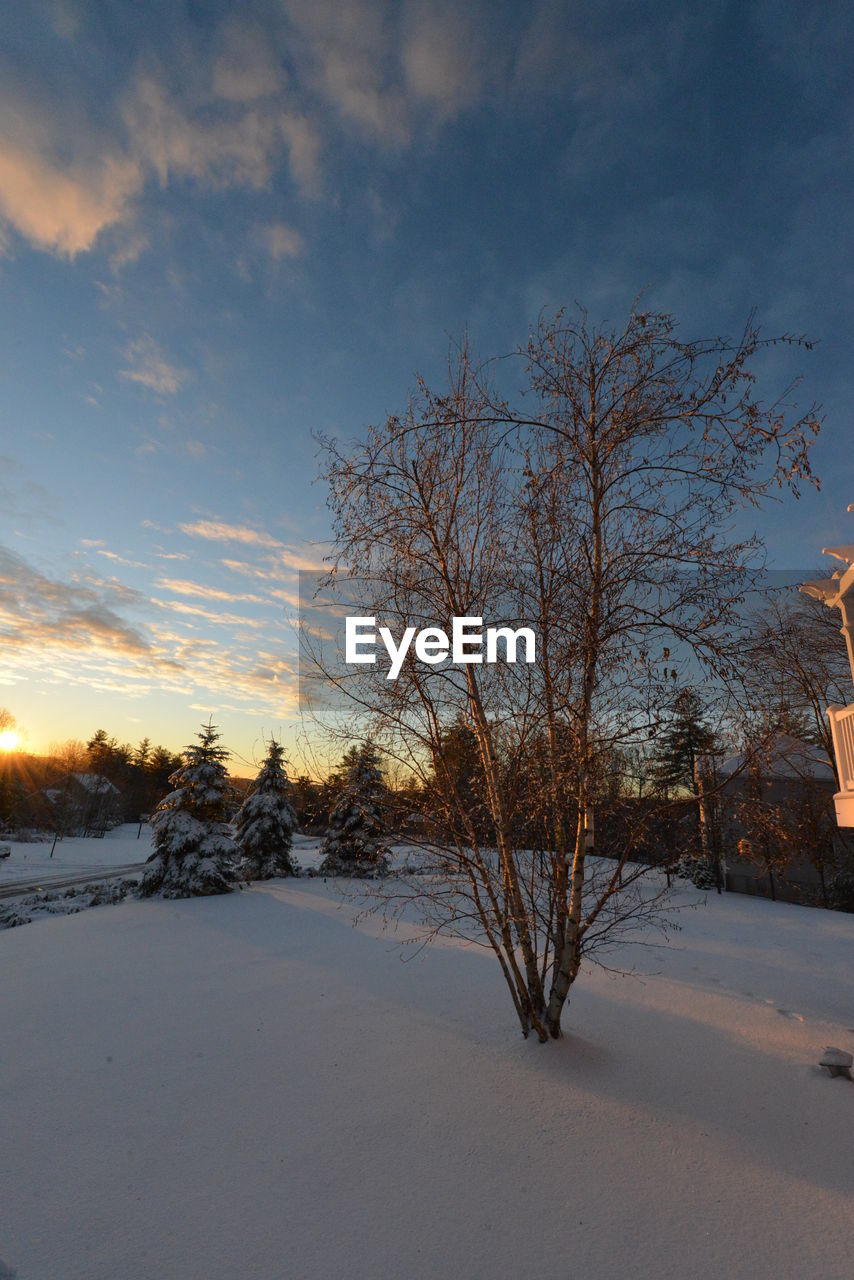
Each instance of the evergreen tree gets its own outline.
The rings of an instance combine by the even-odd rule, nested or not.
[[[719,748],[716,736],[705,720],[705,708],[699,695],[691,689],[684,689],[676,697],[672,716],[655,745],[653,762],[657,778],[665,793],[682,788],[691,792],[696,799],[697,821],[697,847],[684,851],[675,869],[677,874],[691,880],[700,888],[715,887],[720,893],[725,886],[725,871],[719,847],[719,834],[714,821],[714,807],[707,798],[707,766]]]
[[[331,820],[331,816],[337,804],[348,785],[352,773],[358,763],[360,749],[353,744],[345,753],[336,769],[328,774],[321,787],[318,808],[318,817],[322,822],[323,829],[328,830]]]
[[[88,759],[87,764],[92,771],[98,773],[107,773],[113,752],[117,746],[115,737],[110,737],[105,729],[101,728],[97,730],[86,745]]]
[[[271,739],[266,759],[235,820],[236,841],[242,857],[241,874],[247,880],[262,880],[296,874],[297,870],[291,856],[292,834],[297,825],[296,814],[290,802],[290,786],[284,764],[282,747],[275,739]]]
[[[226,766],[227,750],[217,745],[220,735],[210,721],[198,734],[199,744],[189,746],[184,752],[184,762],[168,779],[175,789],[160,802],[151,819],[154,836],[155,850],[145,867],[140,890],[143,896],[160,895],[167,898],[181,898],[229,892],[235,879],[233,862],[237,851],[226,820],[226,809],[229,791]]]
[[[315,826],[318,822],[322,801],[320,785],[315,783],[306,775],[299,775],[291,785],[291,798],[297,817],[298,825],[302,830],[314,833]]]
[[[348,769],[343,789],[331,813],[329,829],[323,847],[324,856],[319,870],[324,875],[374,876],[386,874],[389,868],[388,850],[384,840],[382,815],[385,789],[375,748],[367,742],[357,753],[347,752]]]
[[[714,733],[705,722],[703,701],[692,689],[685,689],[677,695],[672,716],[660,735],[655,747],[654,757],[658,779],[666,789],[684,788],[696,794],[698,770],[704,758],[714,752],[717,744]]]
[[[436,759],[439,764],[434,766],[432,777],[436,803],[440,813],[461,809],[477,839],[489,843],[494,843],[495,833],[488,801],[488,791],[476,732],[461,712],[454,722],[440,731]]]

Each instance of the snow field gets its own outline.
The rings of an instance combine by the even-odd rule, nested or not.
[[[131,901],[0,933],[2,1023],[0,1256],[21,1280],[221,1280],[494,1277],[505,1274],[610,1277],[833,1278],[850,1276],[854,1159],[850,1138],[854,1089],[815,1066],[824,1044],[854,1044],[853,918],[729,895],[683,913],[683,930],[668,949],[631,949],[643,980],[588,971],[575,988],[563,1042],[544,1046],[522,1041],[494,959],[447,941],[402,964],[400,949],[375,919],[358,923],[329,882],[271,881],[229,896],[189,901]]]
[[[103,838],[83,837],[67,837],[56,843],[53,858],[49,857],[54,837],[46,837],[44,841],[32,843],[4,840],[11,848],[10,858],[0,860],[0,885],[38,876],[59,876],[123,866],[145,861],[152,851],[151,829],[144,823],[138,840],[139,823],[123,824],[109,832]]]

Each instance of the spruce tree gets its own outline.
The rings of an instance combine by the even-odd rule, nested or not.
[[[656,744],[654,758],[659,781],[666,790],[683,788],[696,793],[697,770],[704,758],[715,751],[717,744],[714,733],[706,723],[704,703],[692,689],[684,689],[676,696],[672,716],[660,735]]]
[[[725,883],[725,871],[720,854],[717,832],[713,828],[713,806],[707,801],[705,774],[707,764],[717,751],[718,744],[714,731],[706,724],[704,702],[693,689],[684,689],[676,696],[672,716],[659,738],[654,754],[654,762],[659,783],[667,795],[673,789],[690,791],[697,801],[697,846],[683,852],[674,869],[677,875],[690,880],[700,889],[716,888],[721,893]]]
[[[266,759],[235,820],[236,841],[242,858],[240,875],[247,880],[262,880],[297,874],[297,869],[291,857],[292,834],[297,825],[296,814],[290,802],[290,785],[284,765],[284,750],[275,739],[271,739]]]
[[[229,753],[217,743],[220,735],[210,721],[198,734],[199,744],[186,747],[183,764],[168,778],[174,789],[160,802],[151,819],[156,849],[147,863],[140,887],[142,896],[160,895],[167,898],[182,898],[230,892],[235,880],[234,862],[237,852],[227,821],[228,777],[225,762]]]
[[[319,869],[322,875],[374,876],[386,874],[389,868],[388,851],[384,838],[382,813],[385,789],[375,748],[367,742],[355,757],[351,757],[344,786],[330,816],[330,824],[323,847],[324,856]]]

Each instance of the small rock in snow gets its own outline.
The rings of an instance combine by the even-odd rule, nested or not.
[[[851,1068],[854,1063],[854,1055],[833,1046],[827,1046],[820,1060],[820,1065],[826,1068],[832,1076],[841,1075],[851,1079]]]

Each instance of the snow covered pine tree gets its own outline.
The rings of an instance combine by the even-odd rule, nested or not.
[[[175,789],[160,802],[152,816],[155,850],[145,868],[140,887],[141,896],[160,895],[167,898],[182,898],[231,892],[235,879],[234,861],[238,853],[225,817],[228,795],[227,750],[217,745],[220,735],[210,721],[198,734],[199,745],[190,745],[184,752],[185,763],[168,779]]]
[[[236,841],[242,858],[240,873],[243,878],[250,880],[263,880],[296,874],[297,870],[291,856],[292,834],[297,825],[296,814],[289,800],[290,787],[283,761],[283,748],[275,739],[271,739],[266,759],[235,820]]]
[[[349,768],[343,790],[331,813],[329,827],[323,847],[324,857],[319,869],[321,874],[369,877],[386,874],[389,870],[388,851],[383,838],[382,809],[384,786],[375,748],[366,742]]]

